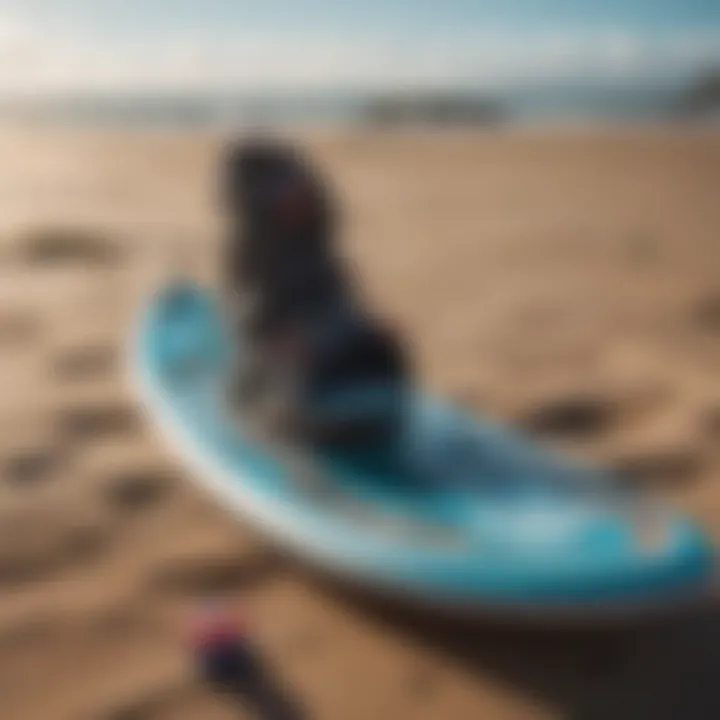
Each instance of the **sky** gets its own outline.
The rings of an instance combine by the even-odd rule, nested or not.
[[[720,66],[720,0],[0,0],[0,93],[48,93],[91,90],[120,91],[247,90],[469,85],[476,87],[540,80],[626,81],[638,78],[667,77]]]

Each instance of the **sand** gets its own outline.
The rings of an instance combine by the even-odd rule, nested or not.
[[[212,281],[218,237],[213,173],[223,138],[200,134],[0,129],[0,424],[0,716],[5,720],[208,720],[245,716],[195,680],[183,643],[183,618],[197,597],[228,592],[247,615],[276,678],[318,720],[708,719],[720,717],[720,617],[714,608],[659,627],[623,632],[541,634],[481,626],[460,632],[430,621],[408,620],[325,586],[274,553],[197,489],[147,425],[127,387],[123,351],[130,320],[145,291],[182,264]],[[695,130],[614,130],[385,135],[359,132],[307,136],[303,141],[334,176],[346,206],[346,247],[371,300],[410,337],[423,382],[478,411],[513,422],[593,461],[621,466],[695,515],[716,537],[720,510],[720,202],[720,135]]]

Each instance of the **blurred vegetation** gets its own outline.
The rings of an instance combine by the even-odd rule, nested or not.
[[[418,124],[427,124],[435,126],[462,125],[475,125],[492,126],[504,122],[507,118],[507,113],[500,103],[490,98],[469,94],[444,92],[425,94],[399,94],[380,96],[370,102],[367,111],[367,117],[370,123],[387,126]]]
[[[695,115],[720,114],[720,68],[709,71],[700,77],[692,86],[686,95],[683,110],[688,113]]]

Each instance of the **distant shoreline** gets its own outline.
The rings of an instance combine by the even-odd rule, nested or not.
[[[46,97],[31,96],[0,99],[0,119],[29,123],[95,126],[187,127],[214,128],[266,126],[284,128],[398,126],[465,127],[543,125],[627,124],[669,122],[681,119],[692,83],[673,81],[662,84],[570,84],[511,86],[493,89],[447,88],[441,89],[349,90],[305,92],[225,93],[91,93]]]
[[[672,136],[715,137],[720,133],[720,122],[686,121],[613,121],[510,123],[502,126],[437,128],[420,126],[396,128],[373,127],[369,125],[315,124],[311,126],[294,126],[269,129],[270,133],[311,140],[378,138],[425,138],[429,141],[436,140],[481,137],[545,138],[550,139],[557,137],[578,138]],[[211,142],[253,131],[248,126],[232,125],[224,127],[157,126],[53,122],[49,120],[29,122],[0,118],[0,134],[15,135],[27,135],[35,133],[54,135],[112,137],[122,138],[134,136],[140,138],[159,136],[167,138],[192,139],[205,138]]]

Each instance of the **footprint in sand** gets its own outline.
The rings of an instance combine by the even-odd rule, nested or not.
[[[170,491],[172,487],[170,471],[164,468],[154,469],[137,468],[139,469],[123,472],[109,479],[106,483],[104,490],[104,494],[108,503],[114,508],[122,512],[129,513],[135,512],[153,507],[162,501]]]
[[[704,418],[704,425],[707,431],[712,438],[716,438],[720,437],[720,401],[718,404],[707,411]]]
[[[115,372],[117,364],[117,353],[114,347],[106,345],[75,348],[60,353],[52,359],[52,369],[56,378],[65,382],[69,382],[100,379],[104,379],[111,375]]]
[[[282,568],[282,564],[278,556],[268,551],[254,553],[250,555],[232,552],[197,554],[193,557],[181,557],[177,559],[168,560],[156,570],[151,579],[151,585],[164,591],[199,597],[211,596],[228,591],[256,586],[277,575]]]
[[[720,332],[720,292],[709,294],[698,301],[692,311],[695,323],[698,327],[708,332],[716,333]]]
[[[21,652],[29,646],[38,645],[46,641],[57,631],[62,619],[49,613],[44,613],[35,609],[21,617],[16,616],[4,621],[0,626],[0,644],[6,652],[11,653]]]
[[[700,451],[695,447],[667,447],[659,446],[645,451],[631,452],[618,458],[612,463],[614,468],[621,474],[634,482],[641,484],[656,484],[685,483],[690,482],[697,477],[703,465],[703,461]]]
[[[128,702],[125,707],[115,708],[105,712],[98,716],[94,716],[93,720],[151,720],[156,714],[158,708],[155,702],[151,699],[140,698]]]
[[[575,439],[587,439],[596,437],[609,429],[615,417],[615,407],[610,400],[601,396],[573,394],[562,397],[552,398],[537,404],[527,412],[520,423],[529,430],[539,435]]]
[[[106,548],[109,538],[107,524],[67,516],[63,513],[37,512],[16,513],[0,519],[0,587],[12,587],[43,578],[87,560],[93,559]]]
[[[2,476],[4,483],[19,487],[24,486],[34,486],[55,477],[57,471],[65,467],[69,459],[66,451],[54,446],[42,446],[37,448],[28,449],[15,452],[2,461]]]
[[[57,422],[62,435],[67,439],[73,441],[86,441],[102,439],[111,436],[129,436],[138,432],[141,426],[140,417],[135,407],[129,402],[113,401],[109,402],[81,404],[66,407],[60,411]]]
[[[178,688],[173,687],[167,688],[161,686],[141,693],[136,697],[117,702],[116,706],[88,716],[87,720],[153,720],[167,707],[172,705],[174,697],[182,691],[183,686],[179,684]]]
[[[24,264],[30,267],[56,267],[74,265],[115,267],[123,258],[121,246],[116,242],[103,234],[90,229],[66,227],[47,227],[32,230],[16,241],[16,257]]]
[[[199,683],[193,683],[190,678],[179,679],[175,684],[160,685],[156,688],[140,693],[135,697],[116,703],[112,706],[82,718],[82,720],[165,720],[196,717],[205,720],[233,720],[238,717],[237,711],[232,708],[226,699],[220,700],[216,698],[208,691],[202,688]]]
[[[13,346],[24,346],[34,341],[40,334],[41,327],[39,317],[30,312],[22,311],[2,311],[0,314],[0,347],[5,348]]]

